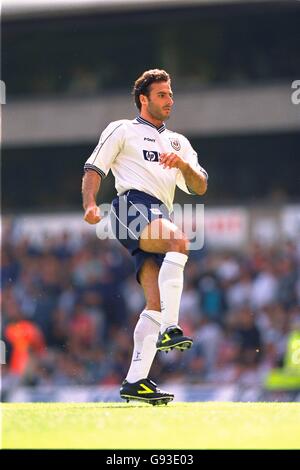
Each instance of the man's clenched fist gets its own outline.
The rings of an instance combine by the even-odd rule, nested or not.
[[[101,220],[100,209],[97,205],[90,205],[92,206],[88,206],[85,212],[84,219],[84,220],[90,224],[95,224],[99,222]]]

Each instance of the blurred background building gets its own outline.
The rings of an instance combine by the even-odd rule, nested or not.
[[[294,82],[300,79],[300,1],[193,0],[137,1],[105,0],[35,2],[12,0],[2,2],[2,79],[6,85],[6,105],[2,107],[2,336],[7,346],[7,364],[2,367],[2,390],[4,400],[118,400],[118,387],[127,371],[131,355],[133,327],[144,304],[141,290],[135,281],[130,256],[114,241],[97,239],[94,228],[83,223],[81,205],[81,181],[83,164],[94,148],[103,128],[112,120],[135,117],[137,113],[130,92],[134,81],[145,69],[165,68],[172,76],[176,107],[167,126],[188,136],[210,178],[208,192],[204,197],[192,199],[178,190],[175,201],[205,203],[205,244],[202,250],[192,252],[187,269],[181,311],[182,323],[195,339],[195,347],[185,356],[175,354],[157,356],[151,375],[160,382],[173,382],[179,399],[299,399],[300,361],[300,105],[293,100]],[[116,192],[111,175],[104,181],[99,202],[110,202]]]

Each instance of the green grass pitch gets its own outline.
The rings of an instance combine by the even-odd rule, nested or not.
[[[10,448],[95,449],[247,449],[300,449],[300,403],[230,403],[216,402],[194,403],[174,403],[167,406],[154,407],[144,404],[137,404],[132,403],[41,403],[33,404],[29,403],[19,404],[13,403],[1,405],[2,439],[2,448]]]

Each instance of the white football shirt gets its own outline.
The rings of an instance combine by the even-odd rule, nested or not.
[[[85,164],[84,169],[92,169],[96,171],[104,178],[111,169],[114,176],[116,189],[119,195],[130,189],[135,189],[149,194],[159,199],[172,211],[174,196],[176,185],[188,194],[194,194],[187,187],[183,176],[180,170],[175,168],[169,169],[159,165],[159,157],[160,153],[172,152],[177,154],[190,164],[192,168],[203,173],[207,177],[206,171],[199,165],[197,155],[187,138],[180,134],[167,130],[164,123],[158,128],[139,116],[133,120],[122,120],[111,122],[102,133],[98,144]]]

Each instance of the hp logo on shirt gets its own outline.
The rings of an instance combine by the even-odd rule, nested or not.
[[[154,162],[158,162],[159,160],[159,152],[153,151],[143,150],[144,159],[148,161]]]

